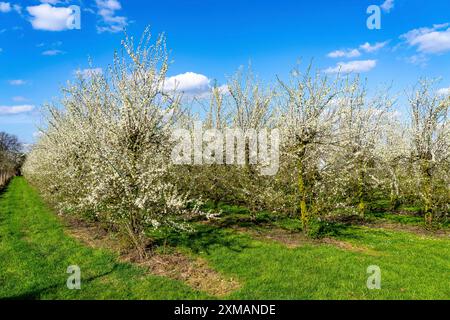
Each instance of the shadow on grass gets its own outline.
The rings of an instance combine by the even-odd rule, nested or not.
[[[252,217],[248,214],[231,214],[225,215],[218,220],[212,223],[216,226],[220,228],[227,228],[238,227],[247,228],[263,226],[272,224],[272,222],[276,221],[276,217],[272,217],[264,213],[259,213]]]
[[[225,247],[233,251],[239,252],[249,247],[249,243],[243,236],[234,234],[228,230],[221,229],[215,226],[203,225],[196,225],[194,232],[183,232],[167,231],[163,234],[160,234],[159,237],[154,237],[154,245],[161,247],[167,246],[175,247],[179,246],[188,248],[195,253],[204,252],[209,253],[211,248],[216,246]]]
[[[43,294],[48,293],[55,292],[62,287],[62,283],[57,283],[44,288],[42,288],[24,293],[19,295],[8,297],[1,298],[0,300],[40,300]],[[118,265],[116,263],[113,268],[109,271],[99,275],[93,276],[87,279],[81,279],[83,285],[90,282],[95,280],[106,276],[112,273],[117,269]],[[65,283],[63,286],[65,287]]]
[[[3,198],[4,194],[6,193],[12,179],[10,179],[6,184],[2,185],[0,185],[0,199]]]

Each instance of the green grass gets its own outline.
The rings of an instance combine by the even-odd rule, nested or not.
[[[160,277],[146,275],[143,269],[119,262],[114,254],[103,250],[95,250],[84,246],[66,235],[62,226],[57,217],[46,208],[36,192],[29,187],[23,178],[15,178],[0,199],[0,298],[23,299],[184,299],[207,298],[205,294],[196,292],[183,283]],[[69,290],[66,286],[66,282],[69,275],[66,271],[69,265],[78,265],[81,269],[82,290]]]
[[[402,224],[419,226],[424,225],[424,218],[421,216],[416,216],[401,214],[396,214],[388,212],[379,212],[375,213],[371,213],[370,216],[375,218],[398,223]]]
[[[380,200],[372,202],[370,205],[372,210],[367,216],[368,219],[373,218],[377,220],[382,220],[388,222],[393,222],[406,225],[424,226],[425,222],[423,214],[421,208],[416,206],[412,206],[402,205],[394,213],[390,208],[390,202],[387,200]],[[434,218],[434,227],[441,228],[446,228],[450,227],[450,222],[447,217],[443,217],[439,218]]]
[[[235,299],[450,299],[450,239],[425,237],[409,233],[359,227],[345,227],[340,230],[338,238],[364,251],[349,251],[330,244],[305,244],[296,248],[289,248],[277,242],[254,239],[248,235],[231,230],[228,225],[216,226],[195,224],[195,231],[191,233],[172,233],[164,235],[166,244],[193,255],[205,258],[212,268],[239,281],[242,287],[226,298]],[[116,256],[110,252],[88,248],[67,236],[62,226],[53,213],[46,208],[35,191],[29,187],[24,179],[15,178],[1,197],[0,204],[0,298],[67,299],[189,299],[208,298],[206,294],[194,291],[181,282],[145,274],[144,270],[134,266],[118,262]],[[82,290],[74,291],[66,289],[66,267],[72,264],[80,265],[82,272]],[[382,273],[381,290],[370,290],[366,288],[366,270],[369,265],[379,265]],[[297,229],[293,220],[278,220],[273,223],[292,229]],[[244,216],[244,212],[234,213],[234,219]]]

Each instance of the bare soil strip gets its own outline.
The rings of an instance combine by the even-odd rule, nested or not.
[[[424,236],[438,238],[450,238],[450,229],[428,230],[421,226],[401,224],[399,223],[383,221],[384,222],[378,222],[371,224],[365,224],[366,227],[390,230],[397,231],[409,232],[420,236]]]
[[[307,237],[302,233],[292,232],[279,228],[261,229],[235,228],[240,232],[247,233],[257,240],[272,241],[285,245],[289,248],[294,249],[306,245],[320,245],[325,244],[334,246],[340,249],[355,252],[376,256],[382,255],[382,253],[363,246],[357,246],[348,242],[343,241],[331,238],[316,239],[311,239]]]
[[[139,264],[148,267],[152,274],[163,276],[178,280],[184,281],[193,288],[215,296],[223,297],[239,289],[240,285],[234,278],[225,278],[225,277],[209,267],[206,260],[198,258],[195,259],[179,253],[174,254],[164,254],[154,255],[147,260]]]
[[[70,218],[64,218],[63,221],[66,226],[67,233],[90,247],[107,249],[115,252],[119,255],[119,259],[124,262],[133,263],[148,269],[151,274],[166,277],[184,282],[194,289],[205,292],[213,296],[224,297],[239,289],[240,285],[236,279],[228,278],[212,269],[204,259],[191,257],[180,253],[163,254],[155,253],[143,260],[137,258],[137,254],[131,250],[125,250],[118,240],[113,238],[113,236],[97,225]]]

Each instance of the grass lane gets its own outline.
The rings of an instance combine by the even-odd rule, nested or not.
[[[161,277],[146,275],[143,269],[127,264],[118,262],[115,255],[107,251],[88,248],[66,235],[62,226],[58,219],[42,202],[38,194],[31,188],[27,184],[23,178],[15,178],[0,197],[0,298],[29,299],[185,299],[206,298],[205,294],[196,292],[186,285],[180,282]],[[81,269],[81,290],[69,290],[66,286],[66,282],[69,275],[66,271],[69,265],[78,265]]]
[[[356,227],[345,229],[337,239],[362,250],[356,251],[343,249],[331,244],[304,244],[295,248],[289,248],[280,243],[258,239],[228,229],[199,225],[193,234],[171,234],[166,242],[180,250],[207,260],[211,267],[240,282],[242,287],[227,297],[233,299],[450,299],[450,240],[446,238],[433,238],[404,232]],[[104,250],[88,248],[67,235],[57,217],[44,205],[36,192],[21,178],[15,178],[0,199],[0,298],[63,299],[187,299],[209,298],[206,294],[193,290],[182,282],[146,274],[144,269],[128,264],[119,262],[114,254]],[[68,290],[65,283],[67,279],[66,268],[72,264],[80,265],[82,273],[82,290]],[[366,288],[366,270],[369,265],[378,265],[382,272],[381,290],[370,290]]]

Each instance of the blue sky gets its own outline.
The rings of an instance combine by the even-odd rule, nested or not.
[[[154,34],[165,32],[173,61],[168,76],[178,80],[186,91],[199,92],[206,90],[213,80],[223,83],[235,70],[251,61],[253,69],[266,81],[274,81],[276,75],[286,77],[299,59],[307,63],[314,58],[314,66],[329,74],[341,70],[360,73],[369,79],[369,86],[393,83],[394,92],[401,93],[421,76],[442,77],[441,87],[443,92],[450,84],[450,0],[356,0],[274,1],[238,0],[223,1],[211,0],[148,1],[136,0],[44,0],[38,1],[0,0],[0,130],[16,134],[26,143],[32,142],[39,116],[40,105],[58,96],[58,89],[68,80],[73,79],[76,71],[88,69],[88,56],[93,60],[93,68],[104,69],[111,62],[114,49],[119,48],[123,27],[131,34],[139,36],[148,24]],[[371,5],[378,5],[381,13],[381,30],[371,30],[366,26],[367,8]],[[69,5],[78,5],[81,10],[81,29],[69,29],[67,21],[73,21]]]

